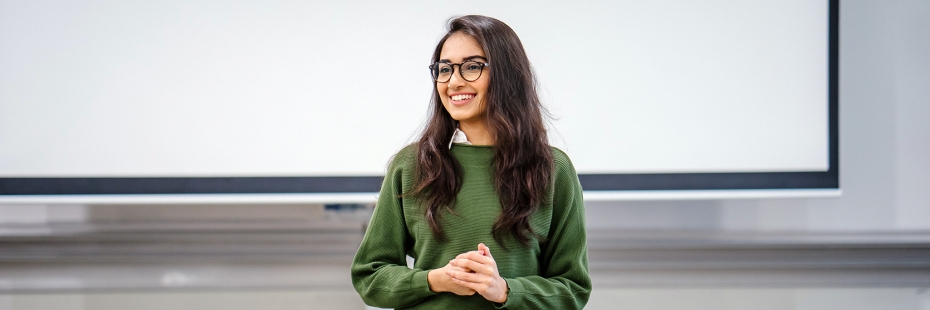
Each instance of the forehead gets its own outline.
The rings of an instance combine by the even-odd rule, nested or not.
[[[461,33],[456,33],[447,38],[440,52],[440,59],[447,59],[453,62],[461,62],[465,57],[476,56],[486,57],[483,50],[475,38],[469,35]]]

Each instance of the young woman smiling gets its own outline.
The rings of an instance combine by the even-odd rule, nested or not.
[[[435,81],[430,117],[421,138],[395,155],[388,169],[372,219],[352,265],[352,282],[364,301],[371,306],[405,309],[582,309],[592,289],[588,271],[582,192],[575,170],[564,152],[549,146],[543,119],[543,108],[536,93],[534,76],[521,42],[510,27],[495,18],[470,15],[450,20],[449,29],[435,49],[430,70]],[[406,255],[414,258],[413,268],[406,267]]]

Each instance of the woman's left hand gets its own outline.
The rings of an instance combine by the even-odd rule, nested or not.
[[[496,263],[488,247],[482,243],[478,245],[478,251],[472,251],[458,255],[456,258],[450,261],[451,265],[472,271],[473,272],[454,271],[450,270],[446,272],[452,279],[455,283],[474,290],[488,300],[493,302],[502,303],[507,301],[508,287],[506,281],[499,275]]]

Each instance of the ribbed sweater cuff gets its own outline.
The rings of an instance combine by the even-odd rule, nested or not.
[[[426,297],[438,294],[430,290],[428,280],[428,274],[429,270],[422,270],[420,271],[415,271],[411,279],[412,281],[411,286],[412,292],[418,296],[422,297]]]

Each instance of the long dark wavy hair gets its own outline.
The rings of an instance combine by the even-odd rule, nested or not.
[[[553,159],[542,114],[547,113],[536,94],[536,83],[532,69],[521,42],[515,32],[503,22],[486,16],[469,15],[450,19],[448,31],[436,46],[431,63],[438,62],[443,44],[452,34],[460,33],[473,36],[482,48],[490,65],[484,68],[490,78],[485,104],[486,125],[494,143],[494,183],[503,209],[493,226],[493,234],[496,241],[504,247],[504,237],[509,234],[526,247],[532,238],[544,238],[532,230],[530,217],[544,201],[553,170]],[[457,124],[443,106],[434,82],[429,118],[424,131],[417,145],[415,185],[407,195],[414,196],[425,204],[425,217],[434,236],[441,241],[446,240],[440,223],[443,209],[454,214],[452,207],[462,184],[462,169],[447,146]]]

